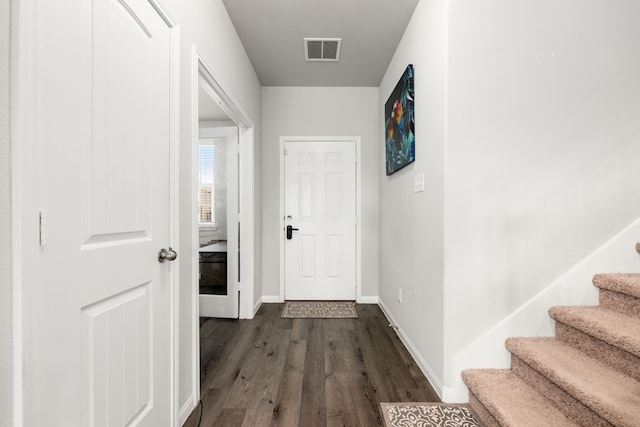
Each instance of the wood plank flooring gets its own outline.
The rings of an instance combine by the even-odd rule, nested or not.
[[[202,319],[201,323],[201,355],[202,427],[264,427],[272,426],[295,427],[353,426],[362,427],[383,425],[379,407],[381,401],[405,401],[438,402],[438,397],[393,330],[377,305],[357,305],[359,319],[280,319],[283,304],[263,304],[253,320]],[[200,408],[195,408],[184,427],[197,427],[200,416]]]

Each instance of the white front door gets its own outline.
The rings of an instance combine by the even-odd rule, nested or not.
[[[169,426],[173,424],[172,340],[171,262],[159,263],[159,250],[170,246],[170,104],[171,82],[170,69],[171,43],[169,26],[148,0],[49,0],[20,4],[33,13],[32,46],[22,46],[24,61],[23,89],[33,94],[25,133],[32,136],[24,153],[25,167],[23,179],[30,192],[23,194],[23,235],[28,237],[41,221],[39,240],[23,239],[25,254],[23,276],[24,404],[24,426]]]
[[[285,194],[284,213],[285,217],[283,233],[285,257],[285,300],[355,300],[356,294],[356,146],[354,141],[335,142],[329,141],[285,141],[284,176]]]

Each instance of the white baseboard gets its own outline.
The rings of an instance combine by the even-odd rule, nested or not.
[[[264,303],[284,303],[284,299],[283,299],[278,295],[263,295],[261,299],[263,304]]]
[[[357,300],[356,302],[360,304],[378,304],[379,302],[379,297],[377,296],[360,296]]]
[[[179,411],[178,418],[178,426],[182,426],[186,421],[198,404],[198,401],[194,399],[193,395],[191,395],[182,406]]]
[[[442,401],[443,399],[444,391],[442,383],[435,374],[433,370],[417,350],[411,341],[403,331],[384,304],[381,299],[378,304],[389,322],[393,327],[396,333],[416,362]]]

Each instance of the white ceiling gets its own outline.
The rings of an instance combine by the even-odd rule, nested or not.
[[[262,85],[267,86],[361,86],[378,87],[381,80],[419,0],[223,0],[227,10]],[[313,38],[343,38],[339,62],[305,62],[304,37]]]

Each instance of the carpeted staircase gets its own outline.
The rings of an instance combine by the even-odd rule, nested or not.
[[[599,305],[591,307],[553,307],[548,312],[556,322],[555,337],[521,338],[508,338],[505,346],[511,353],[511,370],[488,369],[466,370],[461,375],[469,389],[470,405],[476,416],[485,426],[536,426],[580,426],[584,427],[601,426],[640,427],[640,274],[603,274],[594,276],[593,283],[599,290]],[[640,244],[636,247],[640,253]]]

